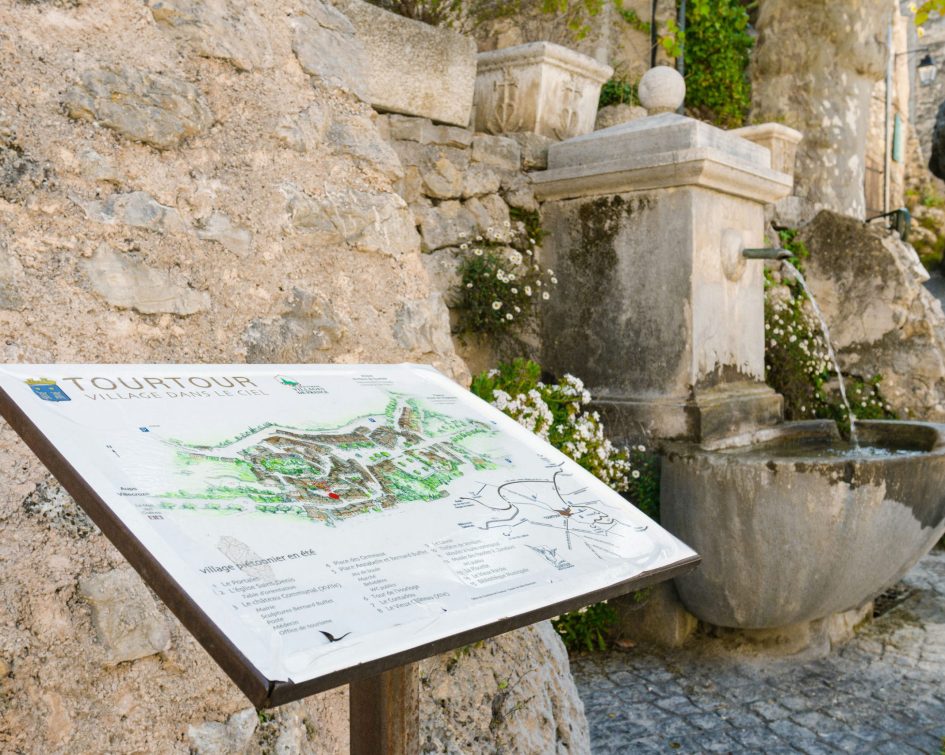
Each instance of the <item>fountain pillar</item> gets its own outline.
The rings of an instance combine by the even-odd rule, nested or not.
[[[743,258],[742,248],[770,246],[773,240],[764,239],[764,206],[790,194],[793,176],[772,170],[770,150],[710,125],[673,113],[685,90],[675,71],[657,68],[648,72],[639,89],[651,116],[551,145],[547,170],[533,175],[535,192],[543,201],[544,253],[559,282],[542,311],[542,364],[556,375],[570,372],[583,378],[614,437],[625,439],[644,437],[702,440],[734,434],[753,426],[778,422],[782,413],[782,398],[764,384],[763,263]]]

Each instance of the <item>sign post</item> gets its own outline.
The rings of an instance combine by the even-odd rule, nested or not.
[[[417,663],[412,663],[351,684],[349,689],[350,701],[350,755],[414,755],[420,751],[419,714],[419,667]]]
[[[668,579],[695,567],[698,555],[560,452],[431,368],[415,365],[233,365],[0,365],[0,413],[257,708],[276,706],[344,684],[350,684],[352,752],[407,753],[419,747],[417,661]]]

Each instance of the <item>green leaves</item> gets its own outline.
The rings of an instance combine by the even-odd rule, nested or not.
[[[754,42],[747,30],[749,19],[748,13],[738,0],[690,0],[687,11],[687,26],[684,42],[687,93],[686,98],[687,107],[701,117],[726,128],[731,128],[743,125],[751,104],[751,94],[747,71],[750,51]]]

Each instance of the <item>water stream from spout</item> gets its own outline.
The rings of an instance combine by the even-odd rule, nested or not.
[[[785,259],[782,264],[799,283],[808,297],[815,315],[819,321],[824,338],[826,342],[828,353],[838,378],[841,398],[849,419],[850,427],[850,440],[855,447],[859,447],[855,425],[856,419],[847,397],[844,379],[832,341],[827,323],[804,277],[798,269]]]

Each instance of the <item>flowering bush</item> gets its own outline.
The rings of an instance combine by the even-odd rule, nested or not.
[[[517,331],[534,321],[538,301],[549,299],[557,280],[552,270],[542,268],[537,259],[540,232],[528,222],[517,222],[509,246],[498,242],[492,228],[483,236],[478,236],[470,243],[463,243],[460,248],[467,254],[459,268],[460,281],[456,295],[461,330],[495,336]]]
[[[765,292],[766,382],[785,397],[785,418],[792,420],[820,418],[836,420],[841,426],[848,426],[849,419],[839,396],[835,374],[821,328],[807,296],[798,282],[777,272],[766,271]],[[855,417],[862,419],[879,419],[896,418],[892,408],[883,398],[879,386],[882,377],[876,375],[866,379],[855,376],[844,376],[847,394]],[[808,253],[802,242],[796,240],[795,231],[782,231],[781,240],[785,247],[793,252],[792,264],[800,270]]]
[[[649,516],[658,517],[659,487],[658,457],[641,445],[626,450],[616,448],[606,436],[598,414],[584,409],[592,398],[578,378],[566,374],[557,385],[542,382],[540,365],[527,360],[517,359],[474,377],[471,388],[472,392],[487,401],[560,450],[614,489],[625,494]],[[604,602],[556,617],[552,622],[569,650],[604,650],[617,617],[616,611]]]
[[[640,472],[633,469],[628,451],[616,448],[606,437],[597,412],[586,412],[583,407],[591,401],[590,395],[578,378],[566,374],[558,384],[546,384],[541,381],[541,369],[536,363],[520,358],[512,362],[478,375],[473,381],[471,389],[476,395],[488,401],[531,431],[557,448],[618,492],[627,492],[631,479],[640,478]]]

